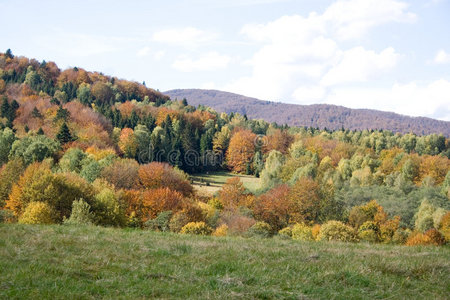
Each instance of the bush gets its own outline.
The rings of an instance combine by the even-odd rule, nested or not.
[[[366,221],[359,227],[358,232],[358,236],[360,239],[365,241],[374,243],[379,242],[379,227],[377,223],[373,221]]]
[[[221,225],[215,229],[215,230],[212,235],[218,237],[222,236],[226,236],[228,233],[228,226],[225,224],[223,224]]]
[[[322,225],[319,233],[318,240],[334,241],[353,242],[357,241],[354,230],[353,228],[341,222],[337,221],[329,221]]]
[[[78,200],[75,200],[72,204],[72,211],[69,219],[64,219],[64,224],[75,225],[88,225],[92,224],[94,220],[94,216],[90,210],[91,208],[89,204],[87,203],[82,199]]]
[[[26,207],[23,213],[19,218],[19,223],[26,224],[51,224],[55,223],[54,216],[54,211],[49,204],[42,202],[30,202]]]
[[[319,235],[321,226],[319,224],[315,224],[311,229],[311,232],[314,240],[317,240],[318,236]]]
[[[441,219],[441,221],[439,227],[440,230],[447,242],[450,241],[450,212],[447,212]]]
[[[286,227],[278,231],[278,234],[281,238],[290,239],[292,238],[292,228],[290,227]]]
[[[226,224],[228,227],[228,233],[231,235],[245,235],[245,234],[250,228],[252,226],[255,224],[255,220],[253,218],[246,216],[244,216],[236,212],[230,211],[226,211],[221,213],[220,222]]]
[[[303,223],[296,223],[292,228],[292,239],[295,240],[309,241],[313,240],[312,229],[311,227],[306,225]]]
[[[126,220],[125,213],[122,207],[113,190],[107,188],[103,188],[95,197],[94,205],[95,219],[95,223],[100,225],[109,226],[123,226],[126,224]]]
[[[0,209],[0,223],[14,223],[17,219],[14,215],[13,211],[6,209]]]
[[[396,244],[405,244],[408,239],[408,238],[411,233],[412,232],[408,229],[398,229],[394,234],[392,238],[392,242]]]
[[[445,244],[446,242],[446,241],[443,235],[437,230],[433,228],[425,232],[425,236],[426,234],[431,240],[433,245],[440,246]]]
[[[215,198],[211,198],[208,202],[209,205],[214,208],[218,210],[224,209],[223,208],[223,206],[220,200],[219,199],[214,197]]]
[[[171,219],[169,223],[169,227],[172,232],[180,232],[181,230],[185,225],[189,223],[189,220],[187,216],[184,212],[180,211],[176,213],[175,213]]]
[[[157,217],[153,219],[149,220],[145,223],[145,227],[146,227],[152,230],[166,232],[164,231],[169,231],[169,226],[170,220],[172,216],[172,211],[164,211],[160,213],[159,213]]]
[[[410,235],[405,244],[405,245],[409,246],[428,245],[432,245],[432,239],[427,235],[423,233],[419,232],[415,232]]]
[[[180,233],[185,234],[205,235],[210,235],[212,231],[212,229],[208,226],[207,226],[205,222],[189,222],[191,223],[187,223],[181,230]]]
[[[268,223],[264,222],[256,222],[255,224],[250,227],[246,234],[247,236],[252,237],[259,237],[266,238],[270,237],[272,228],[271,227]]]

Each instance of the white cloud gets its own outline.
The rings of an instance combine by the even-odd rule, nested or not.
[[[225,89],[251,96],[269,100],[310,99],[318,99],[327,86],[360,82],[366,81],[394,68],[401,57],[391,46],[379,52],[361,47],[355,47],[348,49],[341,49],[341,40],[360,37],[376,26],[394,22],[411,22],[415,21],[415,15],[407,10],[408,6],[405,2],[394,0],[341,0],[333,3],[321,14],[314,12],[305,17],[297,15],[281,17],[265,24],[248,24],[242,27],[240,33],[260,47],[248,62],[252,69],[251,74],[237,79],[224,86]],[[303,87],[321,87],[305,90]]]
[[[361,47],[355,47],[342,53],[341,57],[338,63],[329,70],[322,78],[321,83],[326,86],[349,82],[363,82],[376,75],[382,72],[393,68],[396,64],[400,56],[392,47],[387,48],[378,54],[373,51],[368,51]]]
[[[207,71],[226,68],[231,61],[231,57],[226,55],[222,55],[216,52],[209,52],[200,57],[196,59],[193,59],[187,56],[181,56],[177,59],[175,61],[171,66],[175,69],[184,72],[203,71]]]
[[[450,63],[450,53],[446,53],[446,51],[442,49],[436,53],[435,59],[434,57],[434,62],[437,64],[446,64]]]
[[[148,55],[150,51],[150,47],[145,47],[140,49],[139,49],[137,53],[138,58],[139,57],[143,57]]]
[[[217,36],[217,34],[207,31],[202,30],[192,27],[184,27],[186,28],[168,29],[163,30],[153,33],[153,41],[169,44],[187,47],[196,47],[203,43],[213,41]]]
[[[416,15],[406,11],[409,5],[405,2],[394,0],[349,0],[347,1],[338,1],[329,6],[323,15],[323,19],[330,22],[335,29],[335,32],[338,38],[345,39],[355,38],[361,36],[373,27],[393,22],[414,22],[416,19]]]
[[[165,55],[165,51],[162,50],[158,50],[160,51],[155,52],[153,56],[156,61],[160,61]]]
[[[395,112],[407,115],[416,116],[425,116],[448,121],[450,120],[449,94],[450,96],[450,81],[441,79],[427,84],[419,84],[415,82],[404,84],[395,84],[390,88],[337,88],[330,93],[325,100],[326,103],[341,105],[353,108],[369,108]]]

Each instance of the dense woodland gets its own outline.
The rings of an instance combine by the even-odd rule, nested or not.
[[[326,104],[321,104],[303,105],[278,102],[266,101],[222,91],[215,90],[193,89],[178,89],[163,92],[173,99],[181,99],[186,98],[191,105],[203,105],[211,107],[219,112],[237,112],[243,114],[247,114],[249,118],[256,119],[262,118],[267,121],[282,124],[286,123],[291,126],[304,126],[325,129],[339,130],[342,128],[353,130],[378,129],[388,130],[401,133],[408,133],[412,132],[421,135],[435,133],[442,133],[445,137],[450,137],[450,122],[437,120],[424,117],[413,117],[402,115],[396,113],[369,109],[352,109],[341,106]]]
[[[433,134],[421,136],[380,131],[321,130],[310,127],[290,127],[248,118],[238,113],[218,113],[207,107],[189,105],[186,100],[174,100],[142,84],[76,68],[61,71],[55,63],[14,56],[10,50],[0,56],[0,97],[1,101],[0,138],[0,217],[3,222],[85,224],[126,227],[199,234],[256,236],[265,237],[275,236],[303,240],[330,240],[441,245],[450,239],[450,141],[442,135]],[[235,173],[254,175],[261,178],[261,188],[255,193],[249,193],[237,177],[230,179],[217,194],[207,197],[199,195],[190,182],[189,174],[225,169]]]

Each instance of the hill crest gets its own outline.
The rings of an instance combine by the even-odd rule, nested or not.
[[[450,137],[450,122],[424,117],[412,117],[390,112],[368,109],[353,109],[341,106],[326,104],[320,104],[304,105],[267,101],[228,92],[216,90],[194,89],[174,89],[162,93],[173,99],[181,99],[186,98],[189,104],[194,106],[201,105],[209,106],[219,112],[235,112],[246,115],[252,119],[263,119],[269,122],[275,122],[279,124],[287,124],[291,126],[300,126],[326,128],[335,130],[343,128],[352,130],[377,129],[389,130],[394,132],[405,133],[412,132],[419,135],[423,135],[435,133]]]

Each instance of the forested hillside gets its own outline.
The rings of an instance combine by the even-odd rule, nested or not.
[[[302,240],[336,240],[356,242],[361,240],[375,243],[424,244],[442,245],[450,239],[450,159],[450,141],[442,135],[434,134],[421,136],[383,131],[320,130],[312,127],[290,127],[253,119],[238,113],[219,113],[205,106],[196,107],[183,100],[174,100],[144,85],[76,67],[61,71],[54,63],[14,56],[10,50],[0,56],[1,129],[0,134],[0,219],[5,222],[60,224],[94,224],[106,226],[133,227],[181,233],[270,237],[276,235]],[[261,177],[261,187],[252,193],[246,190],[239,178],[230,178],[215,195],[200,196],[193,188],[189,174],[215,171],[222,170]]]
[[[378,129],[388,130],[401,133],[413,133],[421,135],[435,133],[441,133],[448,137],[450,136],[450,122],[441,121],[423,117],[412,117],[401,115],[395,113],[366,109],[351,109],[339,106],[325,104],[303,105],[289,104],[277,102],[264,101],[236,94],[214,90],[190,89],[178,89],[165,92],[163,93],[174,99],[181,99],[186,98],[190,104],[195,106],[202,105],[211,107],[219,112],[236,112],[254,119],[263,119],[269,122],[276,122],[279,124],[287,124],[291,126],[304,126],[318,128],[322,129],[326,128],[336,130],[343,128],[351,130]]]

